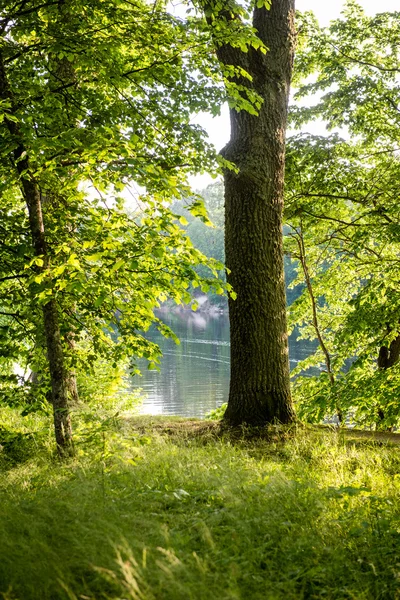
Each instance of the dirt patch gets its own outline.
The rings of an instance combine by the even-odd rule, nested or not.
[[[239,426],[234,428],[228,427],[220,421],[201,420],[197,419],[169,417],[154,417],[144,416],[142,417],[131,417],[127,419],[128,427],[141,434],[152,433],[169,436],[169,437],[182,440],[200,440],[205,443],[212,440],[223,439],[232,442],[244,441],[249,442],[260,440],[268,442],[281,442],[293,437],[298,429],[298,425],[289,426],[273,425],[262,427]]]
[[[144,416],[142,417],[135,417],[126,419],[128,426],[139,433],[143,434],[151,432],[163,435],[175,436],[181,438],[211,436],[216,437],[220,434],[221,428],[219,421],[206,421],[204,420],[185,418],[152,417]]]
[[[323,431],[343,435],[347,441],[363,441],[372,443],[400,445],[400,433],[361,430],[355,429],[340,429],[329,426],[312,426],[299,423],[290,426],[272,425],[264,427],[249,427],[245,426],[230,428],[218,421],[203,420],[177,417],[166,417],[136,416],[126,418],[126,423],[129,428],[141,434],[154,433],[181,439],[208,439],[225,438],[231,441],[240,440],[253,441],[260,440],[272,442],[284,441],[295,436],[299,429],[313,431]]]

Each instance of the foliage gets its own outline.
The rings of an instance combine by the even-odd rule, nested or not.
[[[224,235],[224,190],[222,181],[210,185],[205,189],[201,193],[211,221],[214,227],[208,227],[198,219],[191,219],[187,228],[187,232],[195,247],[206,255],[215,259],[221,263],[225,262]]]
[[[312,120],[321,119],[329,129],[340,127],[340,132],[323,137],[301,133],[288,141],[286,220],[291,229],[286,239],[287,250],[295,259],[304,260],[294,284],[303,282],[307,271],[310,284],[290,308],[292,323],[300,326],[300,337],[319,340],[318,352],[298,366],[297,374],[312,366],[319,374],[312,377],[300,377],[294,382],[301,415],[317,421],[341,411],[348,420],[380,427],[392,427],[399,424],[400,410],[397,391],[399,387],[396,344],[400,334],[399,255],[399,217],[397,181],[399,177],[399,98],[398,75],[400,68],[399,44],[400,20],[398,13],[385,13],[368,18],[356,2],[347,2],[342,18],[321,30],[312,15],[303,15],[301,29],[303,37],[297,57],[297,92],[295,98],[302,102],[291,109],[292,124],[304,127]],[[311,94],[316,94],[312,106],[306,106],[304,100]],[[380,357],[390,355],[392,360],[384,362]]]
[[[76,341],[69,357],[70,367],[75,370],[87,370],[101,357],[115,367],[131,357],[145,356],[153,366],[157,363],[158,347],[137,332],[146,331],[153,321],[164,335],[174,335],[154,314],[154,310],[167,296],[179,303],[192,301],[186,289],[189,282],[213,285],[212,276],[202,281],[192,267],[203,261],[203,257],[190,243],[177,223],[174,214],[162,206],[156,209],[152,203],[136,218],[129,217],[122,208],[114,207],[112,211],[92,201],[90,206],[75,207],[75,223],[79,233],[70,235],[68,244],[63,240],[52,245],[53,258],[50,272],[37,274],[34,258],[23,272],[27,275],[16,284],[19,290],[34,297],[34,311],[24,317],[23,309],[7,319],[7,343],[12,348],[7,360],[18,359],[41,373],[44,366],[40,338],[44,336],[38,330],[38,309],[51,293],[57,298],[62,320],[62,334],[66,337],[72,335]],[[23,339],[24,355],[16,344],[14,334],[28,329],[30,336]],[[7,303],[15,302],[8,289]],[[59,227],[66,217],[61,214]],[[39,352],[34,348],[39,344]]]
[[[223,403],[222,405],[215,409],[209,412],[206,416],[207,419],[214,421],[218,421],[222,419],[224,415],[227,405],[227,403]]]
[[[208,110],[216,113],[225,93],[216,62],[207,49],[210,34],[199,17],[175,18],[164,4],[132,3],[118,0],[45,4],[32,0],[27,3],[3,3],[0,15],[2,26],[0,111],[2,154],[0,162],[1,181],[0,340],[4,376],[1,385],[4,400],[18,390],[19,402],[34,389],[8,385],[15,362],[42,374],[43,394],[35,387],[36,400],[44,400],[48,379],[42,311],[49,301],[56,301],[67,365],[72,371],[87,369],[99,356],[115,365],[129,357],[145,356],[155,369],[159,350],[142,336],[153,321],[165,335],[174,335],[154,315],[153,309],[168,296],[177,302],[190,302],[189,283],[201,285],[195,266],[206,261],[183,234],[168,206],[172,199],[190,196],[187,174],[217,169],[215,151],[206,142],[202,129],[189,123],[193,112]],[[44,222],[46,256],[38,255],[31,242],[31,226],[24,203],[23,178],[39,190]],[[144,189],[139,201],[139,209],[128,215],[122,204],[132,182]],[[213,272],[208,271],[204,286],[214,285],[218,264],[207,261]],[[206,212],[197,197],[189,209],[206,220]],[[79,345],[83,337],[86,353]]]
[[[217,426],[192,421],[141,418],[109,426],[95,444],[78,446],[85,453],[65,464],[48,460],[45,441],[29,461],[0,474],[0,492],[3,516],[0,526],[0,590],[6,598],[36,600],[88,597],[146,599],[217,598],[242,597],[298,600],[312,597],[386,599],[397,597],[399,583],[393,575],[399,559],[399,456],[397,447],[354,439],[328,430],[269,430],[265,439],[219,438]],[[11,410],[2,411],[3,420],[12,419]]]
[[[213,226],[211,227],[200,219],[194,217],[185,206],[185,201],[174,202],[172,206],[173,211],[184,217],[186,231],[194,246],[206,256],[214,259],[223,264],[225,260],[224,237],[225,232],[224,221],[224,188],[221,180],[208,186],[199,192],[204,201],[207,212]],[[291,285],[297,275],[296,262],[292,260],[288,252],[284,260],[287,301],[289,305],[299,296],[302,284],[295,286]],[[208,292],[209,299],[212,304],[222,304],[226,307],[226,298]],[[206,266],[201,265],[195,269],[201,275],[207,275]],[[225,281],[226,277],[224,270],[219,272],[219,277]],[[288,234],[289,228],[284,227],[284,235]]]
[[[188,205],[188,200],[175,201],[172,205],[172,210],[176,213],[181,216],[180,222],[195,248],[199,250],[203,255],[215,260],[219,263],[218,275],[222,282],[226,282],[226,278],[224,266],[225,257],[224,242],[224,196],[223,183],[220,181],[211,184],[198,193],[204,203],[209,221],[202,220],[192,215],[190,211],[190,200]],[[207,293],[210,303],[216,305],[226,306],[226,297],[215,293],[205,282],[200,288],[203,293]],[[194,268],[200,277],[207,277],[207,265],[200,265]],[[194,290],[195,296],[198,292]]]

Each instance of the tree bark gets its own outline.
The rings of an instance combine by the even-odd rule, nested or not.
[[[79,394],[76,375],[75,371],[70,369],[66,369],[66,378],[68,394],[69,404],[70,407],[74,406],[75,407],[79,405]],[[41,192],[41,203],[44,219],[46,219],[46,212],[57,210],[57,195]],[[73,331],[70,331],[64,334],[64,346],[72,355],[75,350],[75,337]],[[75,311],[75,306],[70,310]]]
[[[79,394],[76,375],[75,371],[70,368],[67,372],[67,385],[68,389],[69,405],[76,408],[79,404]],[[71,353],[75,352],[75,341],[73,332],[70,331],[65,337],[66,342]]]
[[[383,345],[380,349],[378,359],[378,368],[383,369],[387,369],[395,365],[399,361],[400,357],[400,334],[390,343],[389,347]]]
[[[278,422],[289,423],[295,418],[290,389],[282,235],[282,225],[286,128],[287,124],[287,110],[295,42],[294,15],[294,0],[273,0],[271,9],[254,8],[253,25],[259,37],[268,49],[266,54],[251,48],[247,53],[229,45],[216,46],[217,57],[222,65],[233,65],[244,68],[252,77],[251,83],[245,79],[236,81],[253,89],[262,97],[263,103],[257,117],[244,111],[230,110],[231,140],[221,153],[239,168],[238,173],[225,169],[225,238],[227,279],[237,294],[237,300],[229,299],[229,313],[231,334],[231,374],[229,400],[224,420],[232,426],[244,423],[255,425]]]
[[[386,370],[392,367],[399,362],[400,358],[400,334],[393,339],[389,345],[389,347],[385,346],[381,346],[379,352],[378,359],[377,363],[378,369]],[[378,407],[378,420],[377,425],[379,429],[386,418],[384,407]],[[392,430],[392,426],[387,429]]]
[[[71,421],[68,406],[68,389],[66,372],[64,366],[64,355],[61,340],[56,300],[52,298],[42,307],[43,320],[52,391],[52,399],[55,433],[58,452],[62,456],[71,454],[73,450]],[[27,206],[32,243],[35,255],[43,260],[43,265],[37,268],[42,271],[49,270],[50,260],[47,247],[42,211],[40,190],[37,182],[31,173],[28,156],[21,137],[18,124],[11,120],[6,119],[6,125],[11,136],[15,141],[17,145],[13,153],[13,160],[20,179],[20,187]],[[13,105],[13,98],[8,82],[2,56],[0,52],[0,99],[9,100]]]

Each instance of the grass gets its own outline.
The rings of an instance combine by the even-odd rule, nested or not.
[[[1,412],[0,444],[2,444],[0,482],[0,594],[7,600],[211,600],[284,600],[317,598],[371,600],[400,598],[400,456],[398,447],[385,441],[370,441],[323,429],[300,427],[289,429],[269,428],[251,435],[248,431],[221,432],[217,422],[140,417],[109,420],[99,426],[90,418],[81,423],[76,458],[61,465],[51,452],[51,438],[40,417],[28,417],[25,427],[10,409]]]

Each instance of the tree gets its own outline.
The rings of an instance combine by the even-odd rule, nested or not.
[[[294,419],[290,390],[282,241],[282,219],[287,108],[295,42],[294,13],[294,0],[274,0],[270,7],[268,2],[258,2],[255,8],[251,5],[252,14],[247,13],[243,5],[235,2],[207,3],[205,13],[213,38],[216,53],[227,83],[227,91],[230,98],[231,140],[222,152],[222,157],[232,165],[224,170],[225,192],[225,240],[227,279],[237,294],[237,299],[229,298],[229,310],[231,334],[231,376],[229,400],[224,420],[233,425],[244,423],[259,425],[274,422],[288,423]],[[251,18],[253,39],[247,43],[232,38],[232,33],[246,28]]]
[[[14,280],[18,311],[3,310],[4,326],[19,333],[25,316],[34,337],[45,339],[57,444],[60,454],[69,454],[73,448],[68,402],[69,375],[79,355],[71,347],[71,335],[76,339],[85,332],[95,352],[112,345],[110,331],[116,326],[125,344],[114,344],[116,356],[139,352],[155,360],[156,348],[150,348],[141,334],[154,317],[153,309],[168,291],[178,301],[187,297],[186,287],[197,276],[191,267],[201,257],[184,238],[165,204],[175,197],[188,196],[187,174],[213,166],[214,152],[203,140],[203,131],[189,123],[192,111],[213,108],[222,95],[216,68],[203,48],[204,36],[197,27],[170,16],[162,2],[154,4],[94,0],[88,4],[77,0],[43,3],[38,0],[3,3],[0,13],[2,41],[0,57],[1,154],[1,195],[9,206],[3,213],[12,244],[3,250],[17,258],[6,264],[3,281]],[[129,179],[146,188],[143,217],[128,219],[122,210],[119,195]],[[97,202],[86,192],[89,183],[99,198]],[[27,235],[16,235],[27,226],[31,241],[27,246]],[[26,290],[27,303],[22,302],[19,287]],[[197,202],[191,209],[203,212]]]
[[[313,323],[314,313],[318,313],[318,328],[325,346],[299,366],[299,371],[309,367],[319,367],[318,376],[297,378],[295,388],[301,414],[316,421],[332,415],[338,403],[346,415],[359,423],[387,427],[398,424],[400,411],[398,399],[400,346],[399,243],[399,215],[397,182],[400,175],[399,148],[399,96],[398,76],[400,65],[398,44],[400,25],[398,13],[383,13],[369,18],[354,1],[345,6],[344,18],[333,22],[328,29],[320,29],[311,15],[304,16],[301,29],[306,38],[297,55],[298,99],[318,92],[318,102],[309,107],[293,106],[292,117],[294,124],[303,125],[314,118],[322,118],[328,128],[341,127],[351,135],[349,141],[333,134],[328,137],[301,135],[290,139],[287,166],[286,218],[292,229],[292,238],[288,240],[288,251],[299,254],[298,239],[303,241],[303,255],[307,255],[309,278],[315,300],[306,292],[291,306],[291,321],[300,325],[303,337],[318,337]],[[329,370],[326,365],[326,354],[330,357]]]
[[[344,414],[360,423],[380,423],[385,412],[385,422],[393,426],[399,403],[391,403],[398,388],[396,369],[396,342],[400,317],[398,287],[399,278],[398,261],[399,248],[395,183],[399,175],[399,163],[384,154],[369,152],[364,143],[350,143],[336,137],[320,138],[303,136],[289,141],[287,177],[286,218],[291,227],[291,233],[286,239],[286,249],[304,265],[306,256],[306,275],[301,267],[296,283],[306,280],[308,289],[289,307],[290,322],[300,328],[302,338],[319,340],[318,351],[298,365],[297,373],[314,368],[308,376],[297,378],[294,388],[301,415],[317,421],[334,414],[339,406]],[[387,355],[390,365],[380,362]],[[393,369],[385,374],[381,369]]]

